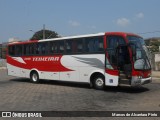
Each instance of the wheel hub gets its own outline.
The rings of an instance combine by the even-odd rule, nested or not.
[[[33,78],[32,76],[33,81],[37,81],[37,75],[35,74],[33,74]]]
[[[103,86],[104,83],[102,79],[98,78],[96,81],[97,86]]]

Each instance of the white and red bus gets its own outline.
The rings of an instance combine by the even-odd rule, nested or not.
[[[132,86],[137,86],[149,83],[152,81],[151,74],[151,66],[148,58],[147,51],[143,38],[137,35],[129,33],[119,32],[106,32],[108,33],[103,33],[83,35],[66,37],[50,39],[40,40],[36,40],[23,42],[11,43],[8,46],[7,62],[8,74],[13,76],[30,78],[31,81],[35,83],[39,82],[40,79],[54,80],[69,81],[80,82],[84,82],[88,83],[92,86],[97,89],[102,89],[106,86],[119,86],[120,84],[124,84]]]

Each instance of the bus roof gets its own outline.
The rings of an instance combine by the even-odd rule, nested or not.
[[[46,42],[44,41],[48,42],[46,41],[60,40],[74,39],[79,38],[89,37],[93,37],[96,36],[94,37],[98,36],[102,36],[106,34],[104,33],[98,33],[94,34],[89,34],[83,35],[71,36],[65,37],[55,38],[40,40],[29,40],[21,42],[15,42],[9,43],[9,45],[22,44],[32,43],[39,42]]]
[[[131,35],[139,37],[141,37],[137,35],[132,33],[122,32],[105,32],[107,33],[103,32],[102,33],[90,34],[83,35],[71,36],[64,37],[58,38],[47,39],[41,40],[30,40],[21,42],[17,42],[9,43],[9,45],[22,44],[32,43],[39,42],[46,42],[44,41],[48,42],[46,41],[60,40],[75,39],[87,37],[94,37],[98,36],[111,35],[123,35],[124,36]]]
[[[133,36],[142,37],[138,35],[133,33],[123,32],[106,32],[105,35],[118,35],[125,36],[125,37],[129,35],[129,36]]]
[[[40,40],[39,42],[47,41],[58,40],[62,40],[66,39],[64,40],[69,39],[74,39],[78,38],[91,37],[102,36],[106,34],[104,33],[97,33],[95,34],[89,34],[83,35],[71,36],[58,38],[54,38],[50,39]]]

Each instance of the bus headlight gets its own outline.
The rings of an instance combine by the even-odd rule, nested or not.
[[[138,76],[138,79],[142,79],[142,76]]]

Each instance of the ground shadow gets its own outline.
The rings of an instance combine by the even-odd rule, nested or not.
[[[114,87],[106,86],[104,90],[102,91],[107,92],[116,92],[131,93],[141,93],[149,91],[150,89],[147,88],[142,86],[141,87],[137,87],[123,86]],[[66,86],[73,87],[77,88],[75,87],[80,88],[91,89],[90,85],[85,83],[77,82],[69,82],[54,80],[39,80],[41,81],[37,84],[44,84],[51,85]],[[36,83],[31,83],[30,80],[31,79],[23,78],[13,78],[15,79],[11,79],[10,81],[21,82],[29,83],[34,84]]]
[[[119,86],[117,87],[107,87],[106,86],[105,91],[110,92],[118,92],[131,93],[141,93],[149,91],[150,89],[147,88],[142,86],[141,87],[137,87],[125,86]]]
[[[91,88],[89,84],[80,82],[70,82],[66,81],[68,82],[63,81],[53,80],[40,80],[39,83],[31,83],[30,79],[24,78],[17,78],[15,79],[10,79],[10,81],[20,82],[24,82],[34,84],[43,84],[52,85],[65,86],[74,87],[83,88],[90,89]]]
[[[10,79],[10,81],[21,82],[26,82],[30,83],[30,80],[26,78],[12,78],[14,79]]]

